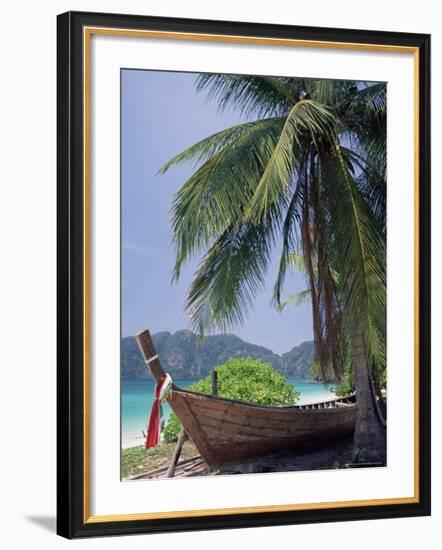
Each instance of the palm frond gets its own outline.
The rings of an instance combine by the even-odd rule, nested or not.
[[[381,129],[368,132],[362,135],[360,141],[366,153],[367,158],[373,159],[373,163],[376,167],[378,172],[383,175],[386,171],[387,158],[386,135],[386,124]]]
[[[273,291],[273,302],[277,308],[281,302],[281,296],[286,274],[290,267],[290,257],[293,250],[297,250],[300,246],[300,240],[299,229],[302,223],[302,215],[300,211],[300,206],[302,203],[303,188],[301,178],[297,177],[295,188],[289,204],[286,213],[282,229],[282,249],[280,259],[278,272]],[[303,172],[303,165],[306,160],[306,156],[304,154],[300,164],[299,172]]]
[[[384,345],[381,334],[385,334],[386,277],[385,272],[385,240],[378,230],[377,225],[353,178],[351,177],[339,144],[335,143],[335,153],[325,161],[331,200],[331,212],[330,219],[333,233],[335,237],[335,250],[337,269],[340,275],[340,286],[344,301],[345,316],[354,329],[359,322],[363,332],[369,358],[385,362]]]
[[[288,306],[292,305],[297,306],[302,305],[308,303],[311,299],[311,293],[310,288],[302,291],[297,292],[290,295],[283,301],[277,306],[278,311],[281,312]]]
[[[208,159],[179,190],[174,196],[171,209],[173,238],[177,250],[174,277],[178,278],[183,264],[197,251],[208,246],[230,225],[242,217],[254,193],[266,165],[270,159],[280,134],[283,122],[279,119],[265,119],[249,125]],[[204,149],[204,145],[199,146]]]
[[[190,162],[195,166],[209,159],[232,142],[239,138],[242,134],[252,132],[256,127],[260,127],[264,124],[269,124],[283,122],[283,119],[273,118],[267,119],[248,122],[236,125],[211,135],[194,144],[171,159],[159,169],[159,174],[165,174],[172,166]]]
[[[275,238],[273,223],[268,220],[258,226],[248,222],[238,222],[231,225],[219,236],[203,258],[194,277],[186,299],[185,308],[191,320],[194,330],[202,336],[215,327],[222,330],[241,325],[253,304],[257,292],[262,289],[271,251]]]
[[[311,98],[328,107],[337,113],[346,105],[357,90],[357,86],[355,82],[347,80],[319,79],[319,80],[313,79],[304,80],[304,85],[308,94]]]
[[[300,272],[305,272],[306,268],[306,262],[305,257],[301,254],[293,252],[289,254],[289,265],[293,268]],[[313,267],[316,272],[317,270],[317,262],[314,258],[313,261]]]
[[[229,107],[239,109],[242,114],[247,117],[252,115],[260,117],[279,116],[287,113],[290,108],[299,97],[299,92],[301,81],[284,77],[265,77],[249,75],[215,74],[200,74],[197,80],[197,91],[207,91],[207,99],[217,101],[219,109],[223,110]]]
[[[370,162],[371,157],[365,158],[361,156],[354,150],[349,149],[341,145],[341,151],[348,164],[354,167],[351,171],[357,185],[364,199],[370,208],[382,231],[385,235],[386,227],[386,183],[385,178],[379,170],[379,166]]]
[[[349,119],[356,138],[355,147],[355,152],[359,152],[374,166],[381,176],[385,176],[386,166],[386,156],[387,152],[386,143],[386,124],[387,102],[387,92],[386,83],[378,83],[368,85],[359,89],[354,99],[349,115]]]
[[[372,84],[358,90],[355,100],[361,102],[365,107],[365,114],[367,118],[371,118],[384,117],[386,113],[387,103],[387,90],[386,83],[382,82]]]
[[[299,168],[301,157],[300,151],[302,147],[301,143],[303,136],[307,135],[309,139],[316,143],[323,137],[333,138],[336,131],[336,119],[328,109],[312,100],[302,100],[295,104],[287,116],[278,141],[275,148],[252,198],[246,216],[258,223],[274,205],[283,201],[288,202],[287,192],[289,188],[289,183],[295,170]]]

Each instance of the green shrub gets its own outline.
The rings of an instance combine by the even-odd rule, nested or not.
[[[345,365],[344,375],[340,384],[336,386],[333,390],[337,396],[346,396],[351,394],[355,392],[355,381],[354,374],[352,366],[351,359]],[[378,368],[374,363],[373,368],[373,375],[378,384],[381,389],[385,389],[387,381],[387,372],[385,366],[382,368]]]
[[[256,404],[273,405],[290,405],[296,403],[300,394],[287,382],[283,376],[275,371],[270,365],[258,360],[247,358],[245,359],[231,359],[221,366],[216,367],[218,384],[218,396],[226,398],[239,400]],[[181,426],[176,416],[172,412],[164,431],[164,438],[167,443],[177,439]],[[191,385],[186,389],[209,395],[212,394],[211,374],[205,378]]]
[[[353,394],[355,390],[354,389],[354,385],[346,382],[343,382],[343,383],[337,386],[332,390],[336,395],[338,397],[344,397]]]
[[[343,376],[341,384],[337,385],[333,390],[337,397],[341,397],[353,394],[355,390],[355,384],[354,375],[351,363],[348,363],[345,368],[344,376]]]
[[[163,432],[164,440],[167,443],[169,443],[177,440],[181,427],[181,425],[178,419],[174,413],[171,414],[167,422]]]

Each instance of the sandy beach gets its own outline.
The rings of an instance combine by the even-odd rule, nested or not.
[[[123,439],[121,449],[125,449],[142,445],[146,444],[145,443],[145,439],[141,436],[139,437],[131,437]]]

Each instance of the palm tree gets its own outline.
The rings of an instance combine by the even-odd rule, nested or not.
[[[223,329],[242,324],[263,284],[273,248],[278,245],[281,250],[279,270],[274,289],[274,304],[281,305],[285,278],[293,265],[293,258],[301,258],[312,306],[316,359],[322,370],[341,375],[346,354],[351,354],[359,411],[354,443],[354,456],[360,460],[376,459],[383,450],[385,435],[373,391],[373,382],[385,368],[386,294],[386,184],[386,91],[385,84],[216,74],[198,76],[197,90],[207,90],[209,98],[216,100],[220,108],[238,107],[246,117],[246,122],[209,136],[176,156],[162,168],[162,173],[177,163],[194,162],[195,171],[174,196],[171,213],[176,256],[173,277],[178,280],[183,264],[196,254],[202,257],[187,296],[185,307],[197,332],[203,334],[215,327]]]

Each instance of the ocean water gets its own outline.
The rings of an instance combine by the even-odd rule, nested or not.
[[[142,431],[146,432],[146,427],[153,402],[155,385],[153,381],[149,380],[123,380],[122,385],[121,422],[123,446],[129,445],[142,436]],[[332,389],[332,385],[325,385],[317,383],[313,383],[300,379],[290,379],[288,380],[300,394],[299,404],[315,400],[326,399],[334,396]],[[174,380],[174,383],[181,388],[185,388],[192,384],[194,381],[184,380]],[[171,410],[168,404],[164,402],[163,407],[163,414],[166,419],[170,416]]]

